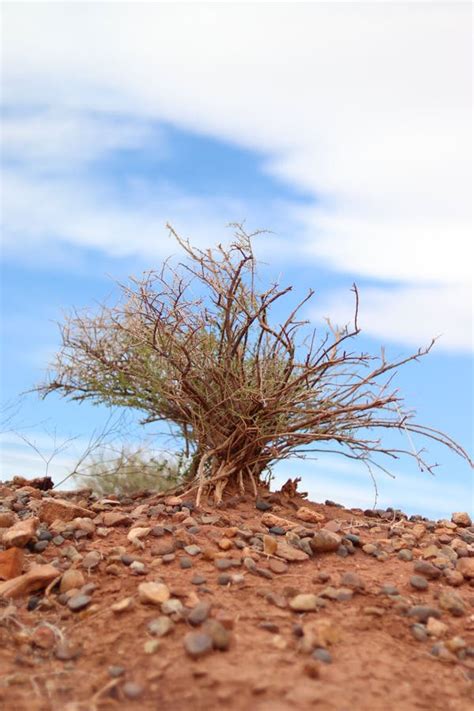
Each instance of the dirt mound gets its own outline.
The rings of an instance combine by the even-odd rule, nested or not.
[[[0,487],[0,707],[6,711],[91,711],[112,708],[171,711],[230,709],[237,711],[297,711],[316,708],[322,711],[417,711],[421,709],[463,711],[472,708],[474,671],[474,528],[467,514],[454,514],[451,521],[436,522],[391,511],[365,511],[307,502],[296,494],[262,491],[260,500],[232,497],[219,510],[175,497],[162,498],[149,494],[99,500],[88,492],[56,493],[18,481]]]

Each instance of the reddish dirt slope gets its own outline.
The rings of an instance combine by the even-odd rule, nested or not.
[[[396,512],[366,512],[307,502],[300,498],[263,492],[257,508],[254,500],[234,498],[217,511],[205,505],[195,510],[190,502],[145,495],[119,501],[98,501],[84,492],[57,494],[28,486],[0,485],[0,588],[0,707],[6,711],[89,711],[111,709],[175,711],[229,709],[235,711],[366,711],[466,711],[472,708],[474,671],[474,530],[467,516],[454,516],[454,521],[407,520]],[[35,564],[54,566],[35,593],[33,576],[19,577]]]

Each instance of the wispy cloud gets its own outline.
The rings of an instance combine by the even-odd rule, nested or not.
[[[303,255],[344,275],[379,282],[366,299],[368,332],[386,337],[378,312],[393,315],[397,341],[412,344],[414,331],[424,323],[421,335],[445,332],[445,348],[468,349],[471,311],[468,301],[471,257],[470,176],[471,113],[470,80],[470,7],[463,3],[375,3],[215,4],[190,6],[143,4],[11,5],[3,11],[7,27],[4,50],[5,100],[18,111],[6,122],[12,164],[6,178],[7,235],[30,244],[50,244],[53,239],[99,249],[110,255],[162,253],[156,237],[166,219],[181,222],[187,233],[210,241],[221,225],[247,211],[246,205],[171,194],[163,187],[145,190],[148,198],[137,202],[109,194],[104,185],[70,169],[126,145],[149,145],[151,123],[163,121],[266,153],[262,169],[315,197],[312,209],[292,206],[293,226],[282,236],[294,245],[294,262]],[[55,175],[40,176],[17,157],[30,154],[34,165],[54,165]],[[42,115],[19,116],[33,104],[44,107]],[[397,282],[397,288],[387,288],[385,282]]]

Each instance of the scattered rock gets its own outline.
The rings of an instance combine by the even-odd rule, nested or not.
[[[428,587],[428,581],[423,577],[419,575],[414,575],[410,577],[410,584],[414,589],[421,590],[426,590]]]
[[[148,631],[153,635],[157,637],[161,637],[165,636],[171,632],[174,628],[174,624],[170,617],[166,616],[161,616],[149,622],[147,626]]]
[[[156,582],[143,582],[138,587],[138,592],[139,598],[142,603],[154,605],[160,605],[170,599],[170,590],[165,584]]]
[[[132,681],[128,681],[123,685],[122,690],[125,697],[131,700],[136,700],[142,697],[144,693],[145,689],[141,684]]]
[[[35,565],[26,573],[0,584],[0,597],[11,598],[16,598],[21,597],[35,591],[41,590],[45,588],[55,579],[59,577],[59,571],[52,565],[46,564],[44,565]]]
[[[318,597],[314,594],[308,593],[306,594],[299,594],[294,597],[290,600],[289,605],[292,610],[300,612],[313,611],[317,609]]]
[[[439,596],[438,603],[441,609],[449,611],[453,616],[463,616],[466,611],[466,606],[461,596],[453,591],[447,590],[442,590]]]
[[[22,548],[12,547],[4,551],[0,551],[0,580],[8,580],[20,576],[23,568],[24,553]]]
[[[305,522],[310,523],[319,523],[325,520],[325,516],[307,507],[301,507],[295,514],[297,518]]]
[[[213,648],[221,651],[225,651],[229,648],[231,640],[231,633],[225,626],[215,619],[209,619],[204,624],[203,631],[210,636],[212,640]]]
[[[76,518],[93,518],[95,513],[63,499],[50,498],[43,499],[39,508],[39,516],[41,521],[46,523],[51,524],[57,520],[68,522]]]
[[[444,635],[448,630],[448,625],[433,617],[429,617],[427,621],[426,628],[427,634],[434,637],[440,637]]]
[[[425,623],[430,617],[437,618],[441,618],[441,611],[435,608],[429,606],[419,605],[410,607],[408,611],[408,616],[415,618],[418,622]]]
[[[316,532],[313,538],[310,539],[310,546],[314,553],[336,552],[341,544],[342,539],[338,534],[328,530],[324,529]]]
[[[193,608],[192,608],[187,617],[187,622],[194,626],[197,626],[203,623],[207,619],[211,609],[211,604],[206,601],[201,601]]]
[[[272,507],[272,504],[266,501],[261,499],[257,499],[255,506],[257,510],[264,512],[269,511],[271,511]]]
[[[3,534],[2,539],[2,543],[6,548],[13,547],[23,548],[36,538],[36,532],[39,522],[38,518],[33,517],[31,518],[25,519],[16,523]]]
[[[290,545],[284,541],[278,541],[275,555],[289,562],[294,562],[307,560],[309,557],[307,553]]]
[[[459,558],[456,564],[456,571],[462,574],[463,578],[469,579],[470,580],[474,578],[474,557],[463,557]]]
[[[332,656],[329,651],[323,648],[317,648],[311,653],[314,660],[320,661],[326,664],[332,664]]]
[[[114,613],[119,614],[123,612],[128,611],[133,608],[133,598],[127,597],[122,599],[111,605],[111,609]]]
[[[426,578],[434,580],[440,577],[442,573],[441,570],[431,563],[425,560],[417,560],[414,564],[413,568],[414,572],[425,577]]]
[[[102,514],[102,519],[103,525],[107,527],[128,526],[131,521],[130,517],[126,514],[119,512],[106,512]]]
[[[84,576],[79,570],[71,568],[65,572],[62,576],[60,584],[60,592],[63,593],[73,589],[80,589],[85,583]]]
[[[186,554],[193,557],[198,555],[201,553],[201,549],[198,545],[192,544],[193,545],[188,545],[184,547],[184,550]]]
[[[213,648],[213,642],[212,638],[209,634],[202,632],[190,632],[185,635],[183,642],[186,652],[191,657],[196,659],[204,656],[210,653]]]
[[[74,612],[78,612],[88,607],[92,600],[91,596],[83,594],[75,595],[69,599],[67,605],[70,610]]]
[[[349,588],[355,591],[363,591],[365,588],[365,582],[358,574],[351,571],[348,571],[340,576],[340,582],[341,586]]]
[[[281,528],[285,532],[292,529],[297,528],[298,524],[283,518],[277,516],[271,513],[264,513],[261,518],[261,522],[270,529],[277,527]]]
[[[452,522],[461,527],[469,527],[473,524],[471,518],[467,512],[456,512],[452,514],[451,519]]]

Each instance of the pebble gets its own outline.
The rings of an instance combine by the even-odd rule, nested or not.
[[[176,615],[180,616],[183,611],[183,605],[181,601],[177,598],[171,598],[163,602],[161,606],[161,610],[164,615]]]
[[[128,699],[133,700],[139,699],[144,694],[145,688],[141,684],[132,681],[128,681],[123,685],[122,689],[123,693]]]
[[[196,556],[201,553],[201,548],[197,545],[193,544],[184,547],[184,552],[193,557]]]
[[[365,588],[365,583],[363,579],[356,573],[349,571],[340,576],[340,582],[341,586],[349,588],[356,591],[363,591]]]
[[[149,582],[143,582],[138,587],[138,594],[141,602],[156,605],[160,605],[170,598],[170,592],[167,586],[163,583]]]
[[[429,606],[419,605],[410,607],[408,611],[408,616],[415,618],[419,622],[425,622],[431,617],[437,618],[441,617],[441,611],[435,608]]]
[[[384,584],[380,589],[380,594],[386,595],[390,596],[399,594],[399,591],[397,587],[391,584]]]
[[[317,595],[310,593],[305,594],[299,594],[292,598],[289,603],[290,608],[295,611],[300,612],[312,611],[316,610],[318,599]]]
[[[433,580],[438,578],[442,575],[441,570],[431,563],[425,560],[416,560],[413,567],[414,572],[427,578]]]
[[[130,565],[129,567],[133,574],[138,575],[146,575],[148,571],[144,563],[140,561],[136,560],[134,560]]]
[[[61,661],[70,661],[75,659],[79,657],[81,653],[80,647],[70,645],[67,641],[59,641],[55,647],[54,654],[57,659]]]
[[[86,608],[90,603],[92,599],[89,595],[79,594],[75,595],[69,599],[67,605],[70,610],[74,612],[78,612]]]
[[[174,624],[170,617],[165,616],[161,616],[149,622],[147,626],[148,631],[153,635],[157,637],[161,637],[165,636],[173,630]]]
[[[220,558],[222,559],[216,559],[214,564],[217,569],[222,571],[227,570],[232,567],[233,567],[233,561],[230,559],[224,558]]]
[[[185,635],[183,642],[186,652],[193,658],[198,658],[204,656],[212,651],[213,647],[213,641],[210,635],[203,632],[190,632]]]
[[[423,577],[418,575],[414,575],[412,576],[411,576],[409,581],[411,586],[416,589],[419,590],[426,590],[428,587],[428,581]]]
[[[198,573],[194,574],[190,582],[194,585],[202,585],[206,583],[207,581],[205,577],[202,575]]]
[[[82,567],[89,571],[97,567],[102,559],[100,552],[94,550],[86,554],[82,561]],[[54,543],[54,538],[53,541]]]
[[[409,549],[404,548],[399,551],[398,556],[400,560],[408,562],[413,560],[413,554],[411,550]]]
[[[339,534],[323,529],[316,532],[310,541],[310,546],[314,553],[334,552],[338,550],[342,540]]]
[[[111,605],[111,609],[113,612],[118,614],[132,609],[133,605],[133,598],[127,597],[122,599]]]
[[[84,576],[80,570],[74,569],[68,569],[63,575],[60,582],[60,592],[63,593],[68,591],[72,589],[79,589],[85,584]]]
[[[423,624],[415,623],[411,628],[412,634],[415,639],[422,642],[428,640],[428,633],[426,628]]]
[[[458,526],[465,527],[469,527],[473,524],[471,518],[467,512],[454,512],[451,517],[451,521]]]
[[[226,585],[231,584],[233,580],[232,575],[231,575],[227,573],[222,573],[217,577],[217,581],[218,585]]]
[[[426,628],[427,632],[430,636],[436,637],[440,637],[444,635],[449,630],[448,625],[433,617],[430,617],[427,622]]]
[[[271,511],[272,509],[272,505],[268,502],[262,499],[256,501],[255,508],[260,511]]]
[[[273,559],[270,559],[269,563],[269,567],[272,572],[276,574],[283,574],[288,572],[288,565],[282,561],[277,560]]]
[[[193,564],[192,560],[190,558],[186,557],[182,557],[179,562],[180,568],[183,569],[188,569],[192,568]]]
[[[218,621],[214,619],[210,619],[205,622],[203,629],[204,633],[210,636],[212,640],[213,648],[221,651],[225,651],[230,647],[231,635],[228,629]]]
[[[441,609],[449,611],[453,616],[463,616],[466,611],[466,607],[464,602],[460,595],[453,591],[447,590],[443,590],[439,596],[438,603]]]
[[[187,620],[191,625],[196,626],[201,624],[207,619],[211,609],[211,604],[206,601],[201,601],[193,608],[192,608],[187,617]]]
[[[332,657],[329,651],[323,648],[317,648],[313,650],[312,655],[313,659],[320,661],[326,664],[332,664]]]
[[[119,678],[119,677],[124,675],[125,673],[125,668],[121,666],[117,665],[112,665],[108,667],[108,673],[110,677],[115,678]]]

